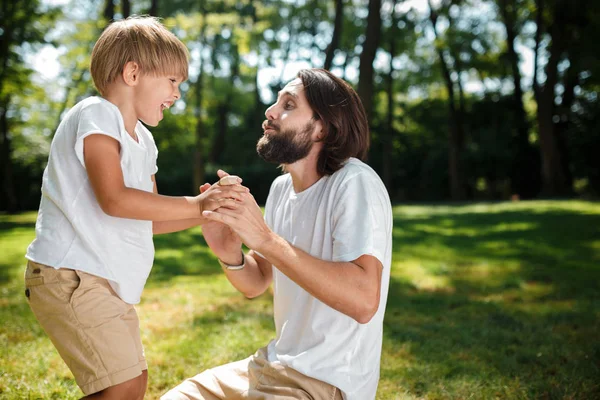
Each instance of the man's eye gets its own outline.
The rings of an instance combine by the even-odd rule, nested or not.
[[[284,107],[285,109],[289,109],[293,108],[293,103],[286,103]]]

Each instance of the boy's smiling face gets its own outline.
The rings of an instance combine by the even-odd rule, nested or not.
[[[141,74],[139,81],[135,88],[135,112],[137,116],[141,121],[150,126],[157,126],[164,116],[164,110],[170,108],[176,100],[180,99],[181,95],[179,90],[179,86],[182,82],[182,78],[177,76],[156,76],[148,74]]]

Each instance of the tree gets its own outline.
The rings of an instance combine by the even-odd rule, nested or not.
[[[531,198],[538,194],[538,188],[535,183],[539,181],[540,172],[537,162],[536,151],[529,142],[529,125],[523,99],[523,91],[519,66],[519,57],[515,49],[515,41],[522,25],[518,17],[518,10],[524,8],[524,4],[516,0],[498,0],[498,5],[502,22],[506,32],[506,56],[508,60],[514,88],[513,93],[513,102],[511,107],[515,116],[516,125],[515,129],[516,133],[513,137],[511,146],[514,154],[514,160],[510,173],[512,191],[522,198]]]
[[[323,68],[327,70],[331,69],[334,56],[336,51],[339,46],[340,38],[342,34],[343,21],[344,17],[344,7],[343,0],[335,0],[335,13],[333,31],[332,38],[325,52],[326,56]]]
[[[13,107],[16,97],[25,92],[27,88],[33,85],[30,78],[32,70],[26,66],[20,48],[25,45],[35,45],[45,43],[44,33],[48,27],[58,15],[58,9],[51,9],[45,12],[40,11],[40,3],[36,0],[3,1],[0,10],[0,37],[0,157],[0,182],[3,189],[5,206],[8,211],[16,211],[19,207],[19,199],[16,194],[15,189],[13,157],[13,125],[16,121],[11,115],[15,116],[19,114]]]
[[[399,31],[398,27],[399,21],[397,14],[396,7],[398,0],[393,0],[391,7],[391,22],[390,31],[388,36],[389,44],[389,52],[390,56],[389,69],[386,80],[387,114],[386,125],[382,133],[382,179],[388,191],[391,192],[393,187],[392,174],[392,169],[393,147],[392,139],[394,131],[394,115],[395,111],[394,90],[394,61],[397,51],[397,40]]]
[[[193,175],[193,190],[199,192],[199,188],[205,181],[204,149],[203,148],[205,133],[205,129],[202,114],[204,87],[204,60],[201,51],[200,56],[200,65],[198,75],[196,79],[195,89],[196,98],[195,111],[195,115],[197,119],[195,133],[195,143]],[[206,41],[207,13],[205,2],[201,0],[200,4],[201,20],[201,27],[198,39],[201,48],[204,48]]]
[[[360,64],[359,68],[360,74],[358,85],[357,92],[363,103],[369,121],[371,121],[372,113],[374,65],[373,64],[380,40],[381,32],[381,17],[380,13],[381,7],[381,0],[369,0],[368,11],[367,24],[364,42],[362,44],[362,52],[360,56]]]
[[[445,53],[437,26],[439,14],[433,7],[430,0],[428,0],[429,10],[430,10],[429,17],[436,40],[436,48],[448,96],[448,104],[450,124],[448,139],[448,169],[450,181],[450,186],[451,198],[454,200],[464,200],[466,195],[461,158],[464,146],[465,135],[463,122],[465,110],[464,109],[464,96],[461,81],[461,72],[458,63],[458,57]],[[452,59],[456,68],[457,84],[459,93],[457,101],[454,87],[455,83],[452,78],[451,68],[446,58]]]
[[[537,7],[535,43],[535,63],[536,67],[533,84],[537,108],[536,114],[542,161],[543,191],[547,196],[566,195],[571,192],[571,180],[570,176],[567,145],[565,136],[565,123],[569,120],[566,112],[559,113],[560,109],[568,111],[572,105],[575,87],[578,86],[582,57],[587,56],[583,46],[578,42],[586,42],[584,32],[591,25],[594,12],[599,12],[597,3],[591,4],[595,9],[589,10],[585,1],[552,0],[547,2],[543,0],[536,0]],[[539,80],[538,65],[543,37],[549,38],[547,60],[544,70],[545,81]],[[557,105],[557,89],[558,85],[564,90]],[[561,64],[567,64],[568,68],[560,68]],[[577,40],[584,37],[583,41]]]

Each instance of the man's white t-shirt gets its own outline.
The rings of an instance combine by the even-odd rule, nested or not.
[[[100,97],[90,97],[76,104],[67,114],[60,124],[52,141],[48,164],[43,175],[41,201],[36,226],[36,238],[27,249],[26,259],[56,268],[68,268],[81,271],[107,279],[118,295],[127,303],[137,304],[153,263],[154,253],[152,222],[114,217],[105,214],[100,207],[89,181],[84,162],[84,138],[93,134],[104,134],[118,141],[120,145],[120,162],[126,187],[152,192],[154,186],[151,176],[157,172],[157,159],[158,151],[151,133],[138,121],[135,130],[139,143],[126,132],[121,113],[115,105]]]
[[[388,193],[378,176],[369,166],[351,157],[344,167],[330,176],[324,176],[309,188],[299,193],[295,193],[289,173],[279,177],[273,183],[265,206],[265,221],[272,229],[294,246],[319,259],[337,262],[353,261],[363,255],[373,255],[383,265],[379,309],[368,324],[360,324],[350,317],[337,311],[315,298],[282,273],[274,266],[273,271],[276,338],[268,344],[269,361],[278,361],[306,375],[331,384],[339,388],[346,400],[367,400],[375,398],[379,376],[384,314],[388,292],[392,247],[392,212]]]

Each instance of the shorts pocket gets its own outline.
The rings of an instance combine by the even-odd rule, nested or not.
[[[44,280],[42,276],[39,277],[25,278],[25,287],[28,288],[29,288],[42,285],[44,284]]]
[[[33,264],[32,262],[28,262],[24,277],[25,283],[25,288],[29,288],[42,285],[44,284],[44,278],[42,274],[42,268],[48,268],[38,264]]]
[[[58,285],[61,291],[65,296],[66,301],[70,302],[75,292],[80,286],[82,281],[78,271],[70,269],[63,268],[56,270]]]

